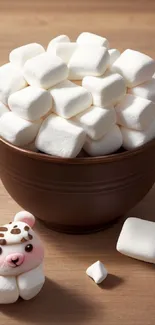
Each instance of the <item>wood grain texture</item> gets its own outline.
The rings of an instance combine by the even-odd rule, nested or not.
[[[155,267],[123,256],[116,252],[115,248],[117,239],[122,225],[122,220],[105,231],[95,234],[83,236],[75,236],[56,233],[46,229],[42,224],[37,223],[36,228],[43,240],[45,247],[45,272],[47,277],[45,285],[41,293],[29,303],[21,300],[16,304],[8,306],[0,306],[0,325],[16,325],[20,324],[67,325],[71,324],[82,325],[87,324],[98,325],[102,324],[111,325],[155,325],[155,306],[154,302],[155,292]],[[91,31],[107,37],[111,43],[111,47],[116,47],[122,51],[126,48],[137,49],[155,57],[155,0],[141,0],[94,0],[55,0],[29,0],[25,1],[19,0],[0,0],[0,63],[2,64],[8,61],[8,54],[12,48],[34,41],[39,42],[46,46],[53,37],[59,34],[67,34],[74,40],[81,31]],[[9,196],[0,183],[0,210],[1,224],[9,221],[20,208]],[[102,285],[98,286],[85,275],[86,268],[98,259],[104,262],[110,274]],[[154,200],[155,190],[152,190],[146,198],[132,211],[131,215],[143,216],[151,220],[155,220],[155,205]]]

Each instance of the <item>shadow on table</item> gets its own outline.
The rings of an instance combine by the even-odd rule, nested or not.
[[[25,301],[20,298],[17,303],[10,305],[0,305],[0,311],[10,317],[14,319],[18,319],[18,322],[23,320],[26,322],[45,324],[49,321],[49,324],[54,324],[58,323],[60,325],[64,323],[67,324],[73,324],[78,321],[80,323],[84,320],[89,320],[95,311],[94,303],[90,305],[89,302],[84,301],[81,297],[77,296],[75,291],[69,291],[65,288],[61,287],[56,283],[52,282],[50,279],[46,278],[45,284],[42,290],[37,297],[29,301]]]
[[[124,282],[123,278],[120,277],[113,274],[108,274],[107,278],[99,285],[100,288],[106,290],[111,290],[119,286],[124,283]]]
[[[119,223],[117,219],[117,221],[106,226],[105,230],[97,232],[90,234],[75,235],[56,232],[49,229],[41,222],[37,222],[37,227],[39,235],[43,238],[48,245],[56,248],[57,253],[63,253],[64,255],[68,255],[72,254],[72,258],[77,258],[77,254],[80,257],[88,255],[98,255],[112,252],[116,253],[116,245],[117,241],[122,225],[123,219],[119,219]]]
[[[84,257],[93,256],[97,259],[107,256],[112,256],[116,263],[119,264],[120,259],[122,259],[121,255],[116,251],[116,244],[123,224],[127,216],[135,216],[146,219],[155,221],[155,202],[154,198],[155,192],[155,186],[144,199],[133,209],[128,213],[126,217],[121,218],[117,220],[113,223],[108,225],[106,229],[100,232],[87,235],[72,235],[60,233],[55,232],[45,227],[43,223],[37,222],[37,227],[40,234],[42,233],[45,240],[49,246],[55,247],[58,254],[62,254],[69,256],[72,254],[72,258],[79,259],[83,260]]]

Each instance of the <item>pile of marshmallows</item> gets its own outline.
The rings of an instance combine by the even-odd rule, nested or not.
[[[107,39],[91,33],[85,32],[78,37],[76,42],[71,42],[67,35],[62,35],[51,40],[46,50],[39,44],[33,43],[14,49],[10,54],[9,58],[10,62],[0,67],[0,136],[14,145],[33,150],[37,150],[55,156],[67,158],[74,158],[79,154],[82,148],[91,156],[100,156],[115,152],[122,146],[127,150],[141,146],[155,137],[155,80],[153,76],[155,69],[155,61],[148,56],[139,52],[127,49],[122,54],[116,49],[110,49]]]

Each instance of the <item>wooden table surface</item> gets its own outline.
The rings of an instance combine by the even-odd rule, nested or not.
[[[19,301],[16,305],[0,306],[0,325],[37,324],[59,325],[88,324],[97,325],[101,324],[110,325],[155,325],[155,267],[126,257],[116,252],[115,246],[122,225],[122,221],[103,232],[84,236],[77,236],[55,233],[38,224],[36,228],[43,240],[45,247],[45,272],[47,277],[45,285],[41,293],[36,298],[29,302]],[[133,0],[52,0],[0,0],[0,63],[2,64],[8,61],[8,55],[11,49],[20,45],[36,41],[46,46],[53,37],[59,34],[67,34],[74,40],[81,31],[91,31],[107,37],[112,47],[118,47],[121,51],[127,48],[133,48],[147,53],[155,58],[155,0]],[[1,224],[9,221],[20,208],[9,196],[0,182],[0,210]],[[99,287],[89,278],[85,274],[86,268],[98,259],[105,263],[110,275]],[[132,215],[143,216],[151,220],[155,219],[155,190],[152,190],[149,194],[131,213]]]

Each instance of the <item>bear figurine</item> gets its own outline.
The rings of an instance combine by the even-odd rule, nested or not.
[[[17,301],[19,297],[23,298],[24,300],[28,300],[36,296],[40,291],[45,281],[42,264],[44,256],[44,251],[43,246],[40,240],[36,234],[32,229],[34,225],[35,219],[33,215],[26,211],[21,211],[14,216],[14,221],[1,227],[0,228],[0,304],[6,304],[13,303]]]

